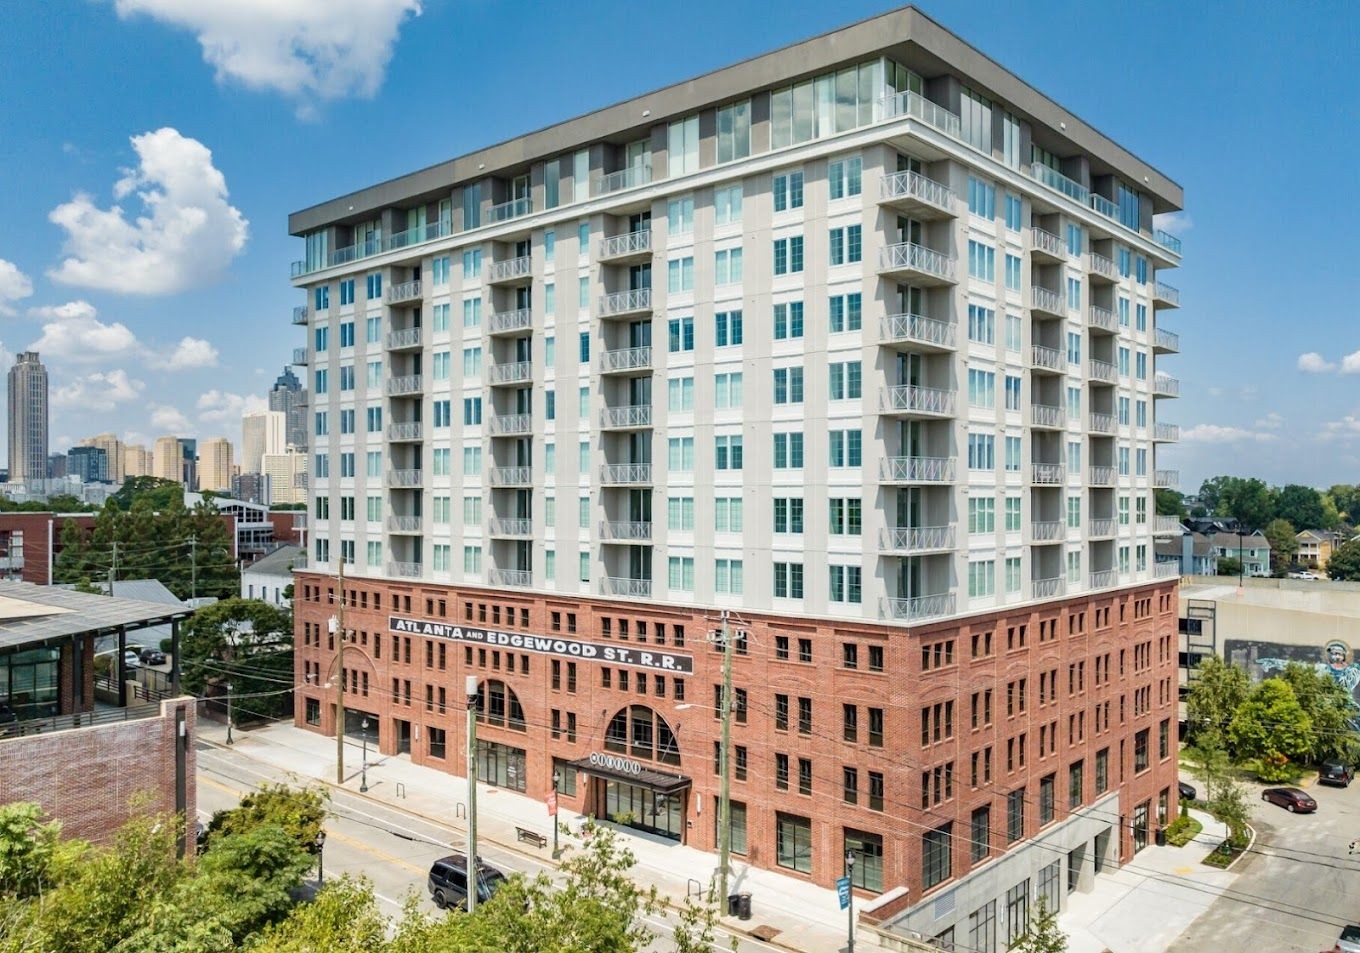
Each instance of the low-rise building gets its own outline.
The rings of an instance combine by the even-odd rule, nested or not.
[[[265,601],[277,606],[286,607],[291,605],[291,597],[284,594],[293,583],[293,568],[305,565],[305,555],[298,545],[282,545],[244,569],[241,574],[241,597]]]
[[[1179,572],[1183,575],[1212,576],[1217,574],[1217,554],[1209,538],[1203,534],[1186,530],[1179,536],[1155,540],[1155,555],[1158,563],[1173,563],[1179,565]]]
[[[1299,564],[1324,569],[1335,548],[1345,541],[1344,535],[1333,531],[1305,529],[1295,535],[1299,547],[1295,558]]]
[[[1244,574],[1251,576],[1269,576],[1271,571],[1271,546],[1267,538],[1258,530],[1249,534],[1217,532],[1210,538],[1215,559],[1240,559]]]

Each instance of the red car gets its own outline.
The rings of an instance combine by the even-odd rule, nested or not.
[[[1298,788],[1270,788],[1262,791],[1262,799],[1269,802],[1285,808],[1292,813],[1310,813],[1316,811],[1318,803]]]

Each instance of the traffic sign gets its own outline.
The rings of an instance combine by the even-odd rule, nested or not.
[[[841,876],[836,883],[840,909],[843,910],[847,909],[850,903],[851,893],[851,882],[849,876]]]

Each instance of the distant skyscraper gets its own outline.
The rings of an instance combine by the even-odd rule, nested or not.
[[[138,476],[147,476],[153,473],[153,455],[144,445],[136,444],[127,444],[122,447],[122,453],[123,467],[121,479],[125,479]]]
[[[108,480],[121,483],[125,475],[125,446],[114,433],[106,432],[84,440],[80,441],[80,446],[101,448],[106,452],[108,463]]]
[[[197,464],[197,440],[193,438],[178,438],[181,455],[180,467],[181,471],[179,481],[188,489],[193,490],[198,489]]]
[[[206,440],[201,447],[199,457],[199,489],[210,490],[221,492],[230,492],[232,485],[233,457],[232,446],[228,440],[219,437]]]
[[[287,415],[284,411],[270,410],[244,414],[242,420],[242,448],[241,471],[245,473],[263,473],[262,457],[267,454],[283,454],[287,443]]]
[[[182,452],[178,438],[171,436],[163,436],[156,439],[154,447],[153,465],[151,475],[161,479],[182,482],[183,477],[182,462]]]
[[[308,498],[307,479],[307,455],[290,448],[282,454],[264,454],[261,470],[267,478],[268,503],[297,503],[306,502]]]
[[[109,472],[109,457],[105,448],[92,446],[79,446],[71,449],[67,455],[67,471],[70,475],[78,477],[85,483],[106,482],[110,479]]]
[[[48,457],[48,375],[36,352],[23,352],[18,355],[15,364],[9,371],[8,388],[9,479],[14,483],[45,479],[47,475]]]
[[[268,479],[262,473],[241,473],[232,477],[232,497],[248,502],[268,504],[270,502],[268,490]]]
[[[268,404],[270,410],[283,412],[286,416],[286,425],[285,442],[305,452],[308,444],[308,436],[306,420],[306,404],[307,394],[300,381],[290,368],[285,368],[283,372],[276,380],[268,395]],[[283,452],[270,450],[265,452]]]

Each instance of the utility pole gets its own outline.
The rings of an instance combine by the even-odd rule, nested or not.
[[[466,756],[468,789],[468,838],[467,867],[468,883],[467,910],[469,914],[474,912],[477,904],[480,875],[477,847],[477,770],[476,725],[478,694],[478,681],[476,675],[468,675],[465,682],[467,702],[467,752]]]
[[[729,611],[723,608],[721,615],[721,631],[723,643],[723,686],[720,711],[721,721],[721,737],[719,753],[720,788],[718,817],[719,865],[719,904],[727,903],[730,863],[730,755],[732,707],[731,703],[733,646],[729,625]]]
[[[345,605],[344,578],[344,559],[342,551],[340,559],[338,577],[338,589],[339,605],[336,616],[332,620],[335,626],[335,635],[337,642],[336,674],[337,678],[336,706],[337,784],[344,785],[344,749],[345,710],[344,693],[345,673],[343,665],[343,656],[345,645],[344,611]]]
[[[225,743],[228,745],[233,745],[233,719],[232,696],[233,685],[230,681],[226,681],[226,700],[227,730]]]
[[[118,543],[115,539],[112,544],[112,558],[109,572],[108,587],[108,593],[110,597],[114,597],[114,583],[116,578],[117,568]]]
[[[196,536],[191,536],[189,542],[191,553],[191,599],[196,598]]]

